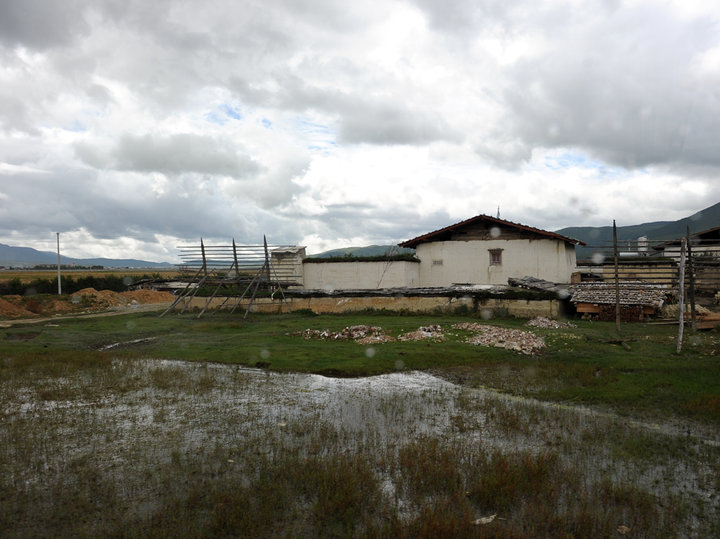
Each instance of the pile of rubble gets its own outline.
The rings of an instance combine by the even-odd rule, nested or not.
[[[542,338],[530,332],[476,323],[461,323],[451,326],[456,329],[466,330],[475,332],[475,334],[466,340],[469,344],[503,348],[530,355],[545,347],[545,343]]]
[[[381,327],[362,325],[355,325],[347,327],[340,331],[334,332],[327,329],[321,330],[306,329],[298,334],[307,340],[311,339],[326,340],[353,340],[358,341],[369,340],[373,342],[385,342],[385,340],[394,340],[387,336]]]
[[[444,338],[443,330],[440,325],[434,324],[436,325],[422,326],[415,331],[406,333],[398,336],[398,341],[413,341],[426,340],[430,339],[436,342],[441,342]]]
[[[442,342],[445,337],[443,329],[439,324],[425,326],[421,326],[417,330],[401,334],[395,338],[384,331],[381,327],[362,325],[349,326],[340,331],[308,329],[290,334],[296,336],[301,336],[305,339],[330,340],[351,340],[361,344],[373,344],[386,342],[430,340],[434,342]],[[531,332],[505,328],[472,322],[465,322],[452,325],[453,329],[473,332],[473,335],[465,341],[470,344],[504,348],[525,354],[530,355],[545,347],[545,341]],[[554,321],[548,321],[558,323],[557,327],[573,327],[569,325],[566,326]]]
[[[417,330],[405,333],[400,335],[396,338],[390,335],[391,331],[385,332],[381,327],[362,325],[353,325],[345,328],[339,331],[307,329],[300,332],[293,333],[292,335],[301,336],[305,339],[330,340],[352,340],[361,344],[370,344],[386,342],[403,341],[408,341],[431,340],[438,342],[442,341],[444,337],[443,331],[440,325],[421,326]]]
[[[562,322],[544,317],[537,317],[525,323],[525,326],[546,329],[574,328],[578,326],[570,322]]]

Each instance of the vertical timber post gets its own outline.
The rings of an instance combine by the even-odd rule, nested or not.
[[[57,239],[57,268],[58,278],[57,276],[58,282],[58,295],[62,295],[61,276],[61,267],[60,246],[60,242],[59,238],[60,234],[59,232],[56,233]]]
[[[684,288],[685,272],[686,250],[686,238],[681,238],[681,252],[678,283],[678,292],[679,322],[676,353],[680,354],[682,346],[684,323]]]
[[[620,303],[619,280],[619,270],[618,263],[619,254],[618,256],[617,233],[616,223],[613,219],[613,240],[614,262],[615,291],[615,305],[616,331],[620,334]]]
[[[201,246],[202,264],[202,268],[204,272],[205,277],[209,276],[208,275],[206,256],[205,247],[203,241],[201,237]]]
[[[268,291],[271,292],[271,287],[270,262],[267,242],[265,234],[263,237],[264,244],[265,262],[265,270],[267,281]]]
[[[235,272],[236,270],[236,281],[239,282],[239,278],[240,278],[238,261],[236,244],[234,238],[232,240],[233,253]]]
[[[689,280],[689,295],[691,314],[691,324],[692,332],[696,334],[697,328],[696,306],[695,299],[695,281],[694,268],[690,236],[690,229],[688,225],[687,230],[687,265]]]

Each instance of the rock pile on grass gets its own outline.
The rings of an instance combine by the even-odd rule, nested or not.
[[[545,343],[542,338],[530,332],[476,323],[460,323],[452,326],[453,328],[470,331],[476,333],[466,340],[469,344],[503,348],[529,355],[531,355],[545,347]]]
[[[574,327],[578,327],[574,324],[569,322],[562,322],[544,317],[537,317],[525,323],[525,326],[546,329],[576,328]]]
[[[422,326],[415,331],[406,333],[398,336],[398,340],[403,341],[408,341],[431,340],[438,342],[442,341],[444,338],[443,330],[441,326],[436,324],[437,325]]]
[[[318,330],[306,329],[293,335],[300,335],[307,340],[311,339],[326,340],[352,340],[364,344],[380,342],[387,342],[395,339],[386,335],[381,327],[362,325],[355,325],[347,327],[340,331],[335,332],[328,329]]]
[[[435,342],[442,342],[445,338],[445,331],[439,324],[422,326],[416,330],[393,337],[381,327],[362,325],[349,326],[339,331],[332,331],[328,329],[307,329],[288,335],[301,336],[305,339],[330,340],[351,340],[361,344],[371,344],[400,341],[418,341],[427,340]],[[474,333],[464,341],[470,344],[503,348],[525,354],[530,355],[545,347],[544,340],[531,332],[471,322],[453,324],[452,329],[467,331]]]

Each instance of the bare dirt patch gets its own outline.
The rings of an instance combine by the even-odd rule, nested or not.
[[[25,296],[11,295],[0,297],[0,319],[16,319],[44,317],[75,313],[92,312],[99,312],[117,307],[171,302],[175,298],[171,293],[145,290],[131,291],[119,293],[107,290],[97,290],[93,288],[86,288],[68,296]]]

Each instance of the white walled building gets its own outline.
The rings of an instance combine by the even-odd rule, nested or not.
[[[339,261],[305,260],[303,264],[303,288],[326,290],[368,290],[388,288],[418,288],[449,287],[455,285],[507,285],[509,277],[519,278],[530,276],[556,283],[569,283],[576,266],[575,245],[584,243],[555,233],[483,215],[481,215],[404,242],[398,245],[416,249],[416,260],[358,261]]]
[[[510,277],[520,278],[530,276],[557,283],[569,283],[576,266],[575,245],[584,243],[550,232],[484,215],[480,215],[464,221],[401,243],[401,247],[415,248],[419,263],[419,287],[445,287],[459,284],[482,285],[506,285]]]

